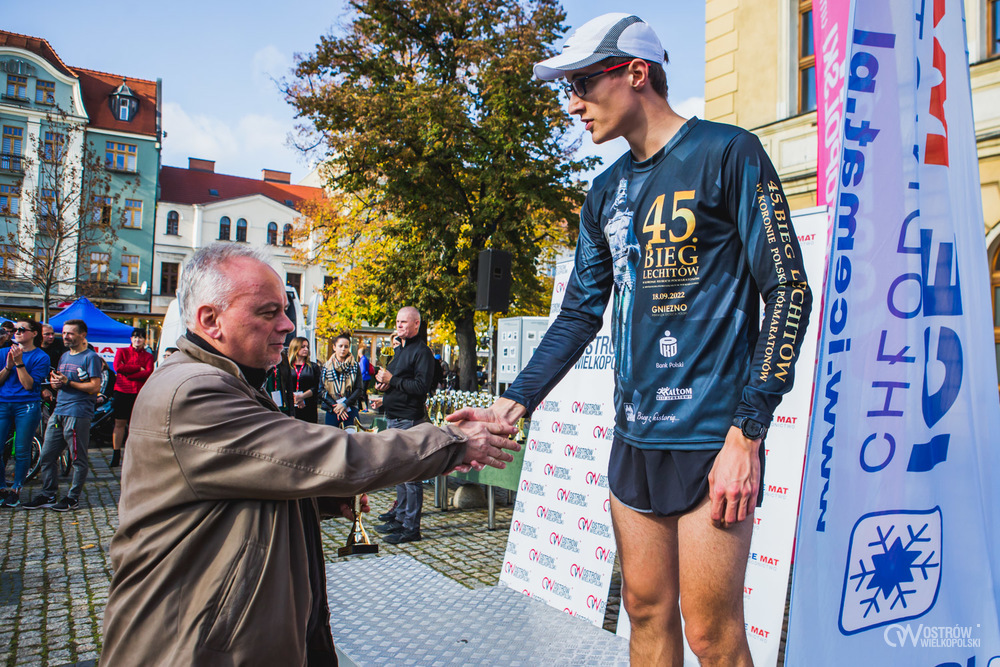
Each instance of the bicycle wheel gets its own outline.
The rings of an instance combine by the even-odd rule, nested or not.
[[[28,471],[25,480],[27,481],[35,478],[40,470],[40,457],[42,442],[37,433],[32,438],[30,453],[31,453],[29,470]]]

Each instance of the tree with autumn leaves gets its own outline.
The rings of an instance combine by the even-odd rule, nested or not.
[[[572,159],[579,139],[572,140],[562,97],[551,87],[532,78],[532,64],[553,54],[550,46],[564,33],[564,12],[556,0],[348,0],[354,15],[341,36],[323,36],[314,53],[302,58],[285,90],[303,120],[302,139],[325,150],[328,198],[303,210],[310,222],[300,233],[312,239],[311,261],[324,261],[339,278],[327,300],[342,324],[391,322],[400,305],[415,305],[430,319],[451,322],[461,351],[459,372],[467,389],[474,385],[476,340],[474,317],[478,253],[486,247],[513,253],[513,307],[518,313],[546,312],[549,285],[542,274],[557,250],[572,246],[576,235],[576,217],[585,192],[573,176],[590,163]]]

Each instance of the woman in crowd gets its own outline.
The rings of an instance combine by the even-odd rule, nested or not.
[[[113,453],[110,467],[120,466],[121,459],[128,433],[128,427],[137,395],[155,368],[155,359],[151,353],[146,350],[146,332],[144,328],[134,328],[130,340],[130,345],[117,350],[114,359],[114,371],[117,375],[114,387],[114,428],[112,441]],[[102,394],[106,395],[102,387]]]
[[[353,424],[358,412],[358,405],[364,391],[364,387],[359,366],[355,361],[350,350],[350,336],[341,333],[334,339],[334,352],[323,368],[321,398],[327,411],[326,424],[343,428]]]
[[[310,360],[310,350],[309,341],[302,337],[295,337],[290,343],[288,349],[288,356],[291,370],[289,379],[292,390],[293,405],[291,415],[297,419],[314,423],[318,423],[318,402],[322,372],[319,365]]]
[[[41,385],[47,379],[50,368],[49,355],[37,346],[41,341],[42,331],[41,324],[30,320],[18,320],[15,325],[10,347],[3,350],[3,365],[0,369],[0,445],[5,449],[12,427],[16,430],[15,445],[15,466],[12,486],[8,489],[5,475],[3,475],[3,507],[17,507],[20,503],[20,492],[30,465],[30,452],[31,442],[41,418]]]

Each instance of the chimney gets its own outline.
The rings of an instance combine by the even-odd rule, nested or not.
[[[191,157],[189,157],[189,169],[192,170],[204,171],[214,173],[215,161]]]
[[[265,168],[266,169],[262,169],[262,180],[266,182],[270,182],[286,184],[290,184],[290,172],[279,171]]]

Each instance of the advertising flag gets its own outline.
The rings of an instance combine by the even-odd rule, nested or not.
[[[842,140],[811,424],[798,529],[786,654],[786,665],[864,664],[987,667],[1000,666],[998,509],[1000,505],[1000,419],[977,158],[962,0],[893,0],[855,3],[849,36]]]

